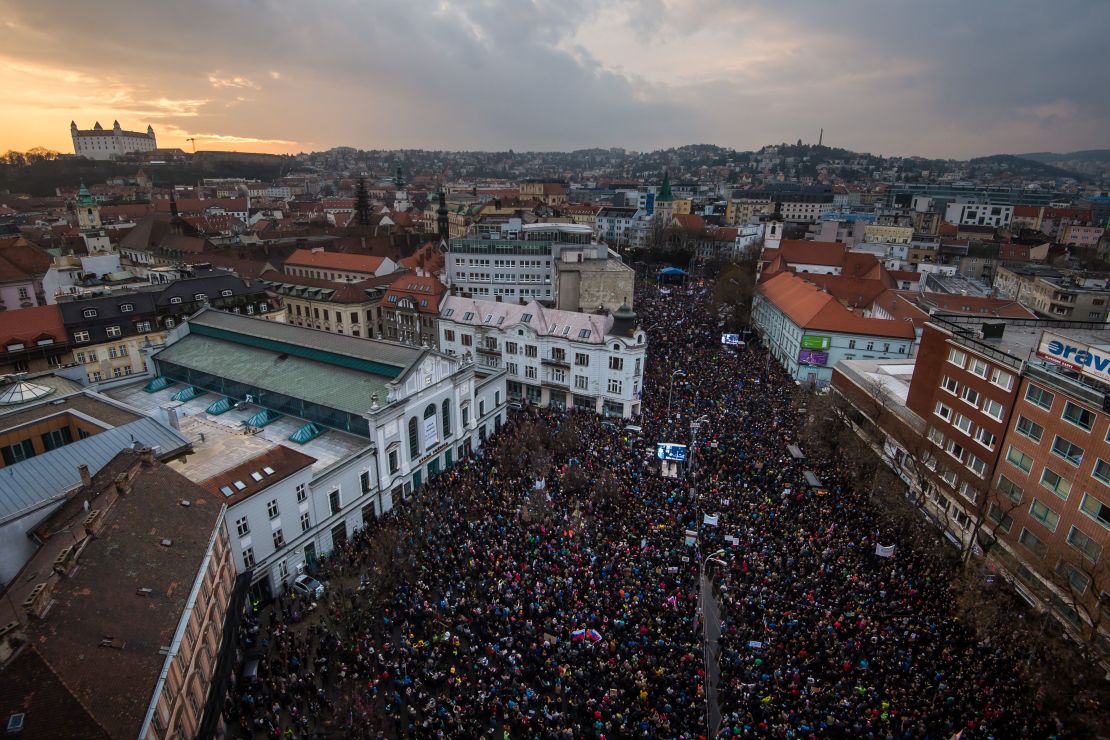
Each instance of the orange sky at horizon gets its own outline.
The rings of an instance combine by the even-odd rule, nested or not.
[[[23,62],[0,56],[0,96],[5,99],[5,114],[0,122],[0,151],[22,151],[42,147],[64,154],[74,154],[69,122],[75,121],[80,129],[91,129],[97,121],[108,130],[117,119],[124,130],[145,131],[148,124],[153,127],[159,148],[180,148],[187,152],[198,150],[231,150],[283,154],[305,151],[304,143],[285,139],[213,132],[198,124],[208,117],[206,107],[228,107],[244,102],[242,96],[226,101],[218,79],[210,77],[213,94],[206,97],[175,99],[154,96],[141,86],[124,83],[110,77],[96,77],[77,71]],[[234,87],[236,81],[230,81],[225,87]]]

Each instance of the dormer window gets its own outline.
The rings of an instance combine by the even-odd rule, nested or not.
[[[483,322],[488,325],[492,322],[493,316],[492,314],[488,314]]]
[[[591,330],[587,329],[584,329],[579,332],[579,339],[588,339],[591,335]]]
[[[194,300],[200,302],[206,301],[208,296],[204,293],[198,293],[194,295]]]
[[[133,304],[129,303],[125,303],[120,305],[119,309],[121,313],[133,312],[134,308]]]
[[[398,296],[396,295],[391,295],[388,297],[388,301],[392,303],[397,303],[398,301]]]
[[[464,321],[470,321],[474,319],[474,313],[469,311],[464,313],[463,318]]]
[[[429,305],[427,299],[421,299],[420,304],[421,308],[425,308]]]
[[[83,312],[83,318],[93,318],[97,317],[98,313],[97,309],[85,309]]]
[[[182,301],[181,297],[171,297],[169,302],[171,303],[169,304],[180,304],[183,302]]]
[[[445,318],[449,318],[453,315],[455,310],[453,308],[449,308],[445,310],[444,315]]]
[[[220,297],[230,297],[233,295],[233,291],[228,289],[226,289],[221,291],[220,295],[222,296]]]
[[[524,313],[521,317],[521,322],[526,324],[530,322],[533,317],[531,313]]]

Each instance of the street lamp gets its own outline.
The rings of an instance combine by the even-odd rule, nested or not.
[[[670,379],[668,398],[667,415],[668,421],[671,417],[674,378],[679,377],[686,377],[685,371],[681,369],[677,369],[672,372]]]
[[[707,415],[703,415],[691,423],[691,443],[688,466],[691,473],[693,472],[697,445],[697,441],[701,426],[709,423],[709,419]]]
[[[714,719],[711,713],[711,692],[714,679],[710,671],[709,662],[710,647],[708,601],[711,597],[711,589],[705,573],[708,563],[713,562],[722,566],[728,566],[725,561],[718,559],[726,554],[725,549],[719,549],[705,557],[701,564],[699,581],[700,607],[703,626],[703,658],[705,677],[704,685],[707,738],[714,738],[716,734],[713,727]],[[717,639],[716,635],[712,641],[715,645]],[[717,704],[714,697],[712,704]]]

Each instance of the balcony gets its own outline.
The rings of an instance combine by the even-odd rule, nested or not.
[[[571,368],[569,364],[566,360],[562,360],[553,358],[541,358],[541,364],[546,366],[567,369]]]
[[[492,347],[484,345],[478,345],[476,348],[476,352],[480,354],[490,355],[499,357],[501,353],[497,347]]]

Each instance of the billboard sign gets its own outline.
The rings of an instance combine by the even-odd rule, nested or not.
[[[721,340],[722,344],[732,346],[738,346],[744,344],[741,340],[739,334],[722,334]]]
[[[661,460],[682,462],[686,460],[687,446],[679,444],[661,442],[656,444],[656,457]]]
[[[803,335],[801,342],[801,347],[806,349],[821,350],[826,350],[830,348],[831,344],[831,338],[827,336],[813,335]]]
[[[1110,347],[1103,346],[1098,347],[1067,338],[1045,330],[1041,336],[1036,355],[1049,361],[1071,369],[1106,384],[1110,384]]]
[[[823,367],[827,365],[828,359],[828,353],[823,351],[807,349],[801,349],[799,353],[798,361],[800,365],[818,366]]]

